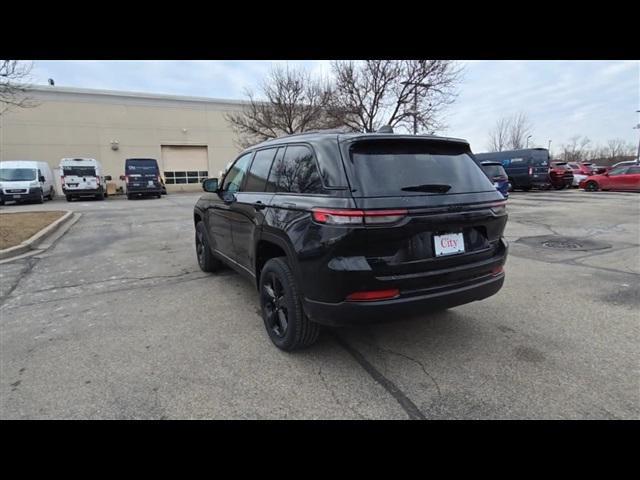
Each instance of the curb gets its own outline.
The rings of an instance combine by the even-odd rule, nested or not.
[[[6,249],[0,250],[0,261],[21,255],[32,250],[35,250],[38,245],[54,233],[64,224],[68,222],[73,216],[73,212],[68,209],[64,215],[36,233],[31,237],[20,244]]]

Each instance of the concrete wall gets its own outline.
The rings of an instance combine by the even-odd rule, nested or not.
[[[156,158],[163,172],[161,149],[162,145],[196,145],[207,146],[209,176],[215,176],[240,150],[234,143],[234,134],[224,118],[224,113],[241,109],[241,102],[201,98],[78,89],[59,87],[35,87],[28,93],[38,105],[33,108],[13,109],[0,116],[0,160],[43,160],[56,169],[62,157],[90,157],[98,159],[104,165],[105,175],[111,175],[120,187],[123,183],[117,178],[124,173],[124,159],[131,157],[143,157]],[[167,186],[169,190],[186,189],[201,189],[200,185]],[[112,141],[118,141],[118,150],[112,150]]]

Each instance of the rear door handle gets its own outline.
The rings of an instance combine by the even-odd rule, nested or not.
[[[262,209],[266,208],[266,204],[260,201],[258,201],[252,204],[252,206],[257,210],[262,210]]]

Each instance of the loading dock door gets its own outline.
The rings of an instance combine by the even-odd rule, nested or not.
[[[163,174],[168,191],[196,191],[200,190],[202,181],[208,177],[208,154],[206,146],[181,146],[163,145],[161,149]]]

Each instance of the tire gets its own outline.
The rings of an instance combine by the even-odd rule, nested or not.
[[[72,196],[70,195],[65,195],[66,199],[67,202],[71,202],[72,200]]]
[[[127,194],[127,198],[128,200],[132,200],[133,196],[132,194]]]
[[[530,191],[532,187],[530,186],[526,187],[522,187],[522,189],[525,193],[526,192]]]
[[[99,200],[104,200],[105,196],[104,192],[102,192],[98,194],[94,197]]]
[[[36,201],[35,199],[35,203],[39,204],[43,204],[44,202],[45,196],[44,198],[44,193],[41,191],[39,198]]]
[[[305,315],[302,307],[301,298],[295,279],[285,257],[278,257],[268,260],[261,271],[259,286],[260,304],[264,323],[268,334],[275,346],[284,351],[291,351],[309,346],[317,341],[320,331],[320,325],[312,321]]]
[[[585,184],[585,191],[593,192],[599,190],[599,188],[598,184],[594,181],[590,181]]]
[[[48,200],[53,200],[55,196],[55,192],[53,188],[54,187],[52,187],[48,196]]]
[[[202,271],[210,273],[219,270],[222,266],[222,262],[214,256],[208,244],[204,223],[201,221],[196,224],[195,244],[196,246],[196,254],[199,266]]]

